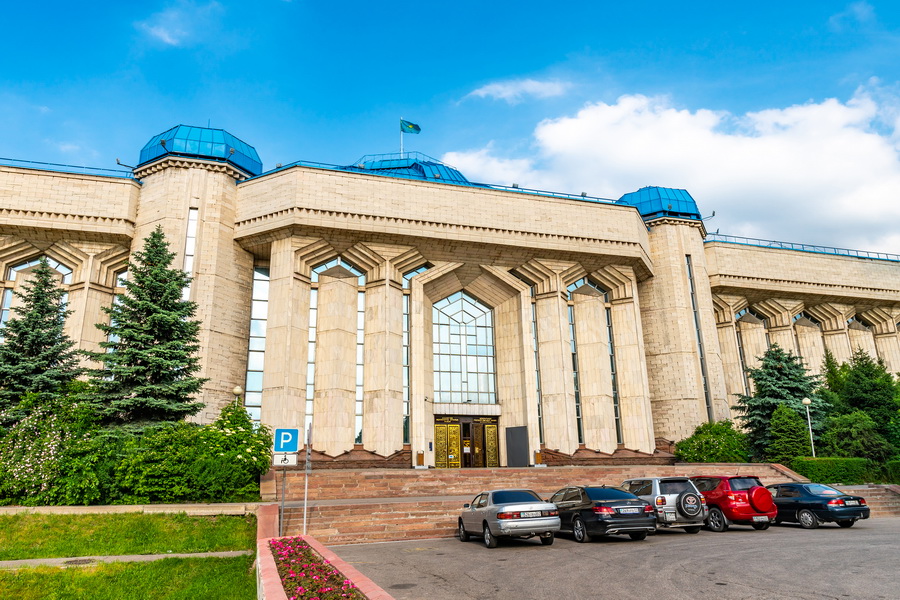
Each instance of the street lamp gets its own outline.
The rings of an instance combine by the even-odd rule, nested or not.
[[[236,402],[239,401],[240,397],[243,395],[244,391],[242,387],[238,385],[236,385],[232,390]]]
[[[811,426],[811,420],[810,416],[809,407],[812,402],[810,398],[803,398],[802,402],[806,409],[807,418],[809,430],[810,441],[812,453],[812,457],[815,458],[816,457],[814,443],[813,438],[813,434]]]

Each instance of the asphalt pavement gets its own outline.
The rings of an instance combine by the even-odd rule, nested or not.
[[[785,524],[762,531],[736,526],[720,534],[704,530],[694,535],[678,530],[663,530],[643,541],[633,541],[617,535],[580,545],[564,534],[551,546],[541,546],[537,540],[505,541],[497,549],[487,549],[480,540],[462,543],[456,538],[329,547],[337,554],[399,600],[440,600],[617,599],[642,598],[668,600],[711,598],[723,600],[748,599],[900,599],[900,577],[897,564],[900,557],[900,518],[872,518],[845,530],[828,523],[815,530],[805,530],[796,525]]]

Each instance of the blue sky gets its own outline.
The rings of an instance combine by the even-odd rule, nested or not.
[[[644,2],[497,3],[461,1],[452,3],[178,0],[174,1],[12,3],[4,8],[5,32],[0,47],[0,157],[114,168],[116,158],[134,165],[141,147],[153,136],[179,123],[223,128],[256,147],[266,168],[300,159],[346,165],[365,154],[398,151],[400,116],[421,125],[422,135],[406,137],[405,149],[422,151],[459,167],[471,180],[616,198],[647,184],[689,189],[705,214],[718,213],[706,226],[722,233],[900,253],[900,158],[900,5],[890,2],[758,2],[753,4]]]

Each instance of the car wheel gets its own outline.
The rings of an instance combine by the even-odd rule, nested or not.
[[[684,491],[676,498],[676,506],[679,512],[689,519],[693,520],[701,514],[702,510],[702,505],[700,496],[696,493],[688,491]]]
[[[728,529],[729,525],[725,516],[719,508],[714,507],[709,509],[709,513],[707,519],[707,525],[710,530],[714,532],[723,532]]]
[[[855,524],[856,520],[842,520],[837,522],[838,525],[843,528],[847,528],[851,527]]]
[[[458,537],[460,541],[465,542],[469,540],[470,536],[466,531],[462,520],[459,520],[458,527]]]
[[[752,526],[755,530],[765,530],[769,528],[770,527],[770,523],[753,523]]]
[[[699,533],[701,529],[701,526],[691,526],[683,528],[686,533],[693,534]]]
[[[806,509],[801,509],[798,513],[797,517],[800,524],[803,528],[808,529],[816,529],[819,525],[819,521],[817,517],[810,510]]]
[[[645,540],[648,534],[646,531],[644,532],[638,532],[630,533],[629,536],[632,540],[636,541],[640,541]]]
[[[554,542],[555,537],[553,533],[551,532],[550,531],[549,535],[540,537],[540,541],[542,545],[547,546],[552,545]]]
[[[484,524],[483,533],[483,539],[484,543],[487,548],[496,548],[499,541],[497,537],[493,536],[487,524]]]
[[[581,543],[590,542],[592,538],[586,529],[586,527],[583,521],[580,517],[576,517],[573,522],[573,533],[575,541]]]

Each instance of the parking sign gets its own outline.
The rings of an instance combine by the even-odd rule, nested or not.
[[[291,429],[276,429],[274,437],[274,453],[285,453],[298,452],[299,448],[299,429],[293,428]]]

